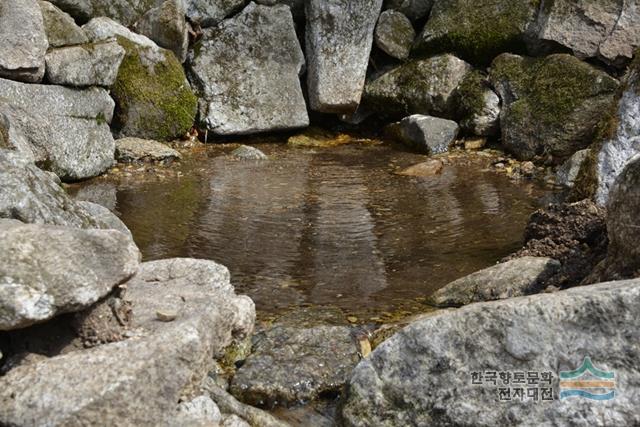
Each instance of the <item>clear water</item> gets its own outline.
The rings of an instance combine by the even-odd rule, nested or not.
[[[146,260],[174,257],[194,257],[214,260],[229,267],[236,290],[252,296],[262,316],[305,305],[336,305],[349,314],[366,319],[389,316],[391,312],[419,310],[423,298],[452,280],[495,263],[520,245],[523,230],[530,213],[542,204],[550,191],[534,181],[514,182],[489,166],[490,160],[479,154],[461,156],[451,160],[440,175],[424,178],[395,175],[399,169],[426,160],[426,156],[405,152],[387,145],[354,145],[325,148],[292,148],[282,144],[260,144],[260,148],[272,158],[267,161],[239,161],[228,155],[234,146],[209,146],[179,163],[168,167],[122,175],[98,179],[73,189],[80,197],[91,198],[100,193],[130,228]]]

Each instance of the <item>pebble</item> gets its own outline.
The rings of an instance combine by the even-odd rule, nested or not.
[[[156,317],[159,321],[164,322],[171,322],[178,318],[178,314],[176,311],[168,310],[158,310],[156,313]]]

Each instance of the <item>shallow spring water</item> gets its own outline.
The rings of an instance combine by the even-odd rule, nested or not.
[[[236,290],[253,297],[260,315],[265,316],[303,305],[332,305],[359,319],[379,320],[397,313],[420,311],[424,297],[452,280],[493,264],[519,246],[523,230],[530,213],[542,204],[549,191],[539,183],[527,181],[516,183],[487,166],[490,162],[479,154],[453,159],[439,176],[424,178],[400,176],[393,172],[425,160],[425,156],[404,152],[388,145],[354,145],[326,148],[294,148],[281,144],[262,144],[258,147],[271,157],[268,161],[241,161],[228,156],[234,146],[211,145],[160,172],[140,172],[127,176],[101,178],[71,190],[81,198],[94,198],[99,192],[130,228],[145,260],[173,257],[190,257],[212,259],[229,267]]]

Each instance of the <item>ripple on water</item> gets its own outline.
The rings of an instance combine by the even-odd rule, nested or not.
[[[123,220],[131,229],[146,260],[178,256],[212,259],[229,266],[236,287],[254,298],[260,312],[273,312],[301,304],[334,304],[360,316],[371,316],[397,308],[400,302],[426,296],[451,280],[492,264],[518,246],[528,216],[539,204],[546,191],[532,182],[517,186],[504,176],[468,162],[446,166],[442,174],[434,177],[418,178],[394,175],[395,170],[424,160],[424,156],[398,151],[385,146],[347,146],[313,150],[291,149],[281,145],[265,145],[260,147],[272,157],[269,161],[237,161],[226,155],[227,147],[210,147],[206,160],[182,162],[183,176],[156,182],[117,184],[117,208]]]

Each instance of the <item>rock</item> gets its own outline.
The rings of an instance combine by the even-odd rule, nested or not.
[[[270,407],[277,405],[289,406],[313,400],[324,394],[338,392],[347,379],[351,370],[359,360],[356,344],[352,336],[352,328],[348,326],[326,326],[304,327],[276,324],[273,328],[254,337],[253,351],[238,370],[231,383],[230,392],[241,401],[255,406]]]
[[[638,231],[637,226],[637,209],[640,205],[640,198],[638,194],[638,184],[640,180],[640,156],[636,156],[630,161],[617,178],[612,188],[607,206],[607,218],[606,222],[609,240],[610,242],[607,255],[604,279],[638,277],[640,270],[640,251],[637,244]]]
[[[309,123],[306,107],[300,84],[299,74],[304,64],[304,58],[295,31],[293,20],[288,7],[281,5],[269,7],[252,3],[238,15],[206,33],[190,61],[190,78],[201,99],[199,108],[201,124],[216,135],[241,135],[306,127]]]
[[[0,293],[2,293],[0,313],[0,331],[21,328],[50,319],[57,314],[76,311],[89,306],[110,292],[112,288],[126,280],[136,272],[140,255],[136,247],[129,238],[120,232],[101,230],[84,230],[45,225],[25,224],[15,220],[0,220],[1,247],[0,256]]]
[[[126,163],[131,162],[160,162],[176,160],[182,158],[179,152],[162,143],[155,141],[129,137],[116,140],[116,160]]]
[[[104,17],[109,18],[125,26],[130,26],[136,22],[144,13],[155,5],[156,0],[111,0],[107,1],[103,0],[51,0],[51,2],[64,11],[70,14],[78,22],[83,24],[97,17]]]
[[[484,136],[492,136],[498,134],[500,127],[500,120],[501,104],[500,99],[496,93],[491,89],[486,77],[481,73],[477,71],[473,71],[467,75],[455,90],[453,104],[456,105],[456,116],[461,118],[460,125],[463,131],[471,135]]]
[[[484,269],[450,283],[436,291],[430,298],[431,303],[440,307],[457,307],[473,303],[518,297],[540,292],[544,289],[545,281],[559,271],[561,263],[550,258],[536,257],[522,257]]]
[[[390,125],[385,129],[385,133],[388,137],[398,141],[420,152],[427,154],[439,154],[448,151],[450,144],[454,142],[458,134],[459,129],[457,123],[450,120],[416,114],[405,118],[399,122]]]
[[[186,10],[183,0],[166,0],[160,5],[151,9],[137,22],[136,27],[137,32],[148,37],[161,47],[173,51],[177,58],[182,64],[186,59],[189,42],[188,27],[185,17]]]
[[[111,229],[119,231],[133,239],[132,233],[124,223],[112,212],[107,208],[98,204],[86,201],[76,201],[77,205],[90,215],[93,220],[98,224],[100,229]]]
[[[607,109],[600,122],[591,149],[591,154],[587,156],[577,177],[574,192],[576,198],[592,197],[602,206],[606,205],[610,191],[616,179],[630,160],[640,152],[640,61],[634,61],[623,81],[623,88],[613,102]]]
[[[410,19],[414,21],[421,19],[428,16],[435,1],[436,0],[387,0],[385,3],[385,8],[398,11],[404,14]]]
[[[634,390],[640,379],[640,375],[634,363],[640,355],[640,347],[628,344],[639,339],[640,281],[624,281],[582,287],[560,292],[471,305],[457,310],[443,312],[413,323],[382,344],[357,366],[350,381],[347,400],[342,413],[346,426],[468,425],[470,421],[479,426],[510,425],[527,425],[533,420],[542,420],[550,425],[564,425],[572,423],[630,425],[640,424],[640,416],[637,411],[640,397]],[[558,399],[558,377],[561,372],[579,369],[588,356],[598,368],[606,372],[613,371],[616,379],[615,399],[597,404],[588,399]],[[509,388],[512,397],[517,384],[504,385],[499,378],[495,387],[484,374],[488,372],[537,372],[539,380],[533,380],[535,386],[523,385],[525,398],[500,399],[499,387]],[[551,401],[537,401],[526,397],[526,388],[553,388]],[[481,385],[473,385],[473,372],[481,372]],[[551,372],[550,384],[542,380],[542,372]]]
[[[455,90],[471,70],[470,65],[452,55],[442,55],[422,60],[414,61],[398,67],[367,83],[363,102],[369,108],[379,113],[395,115],[420,114],[442,115],[449,116],[453,109],[452,101]]]
[[[120,37],[125,39],[140,46],[152,49],[157,52],[158,48],[158,45],[146,36],[134,33],[127,28],[111,19],[104,17],[99,17],[93,19],[81,27],[92,43],[95,42],[105,41]]]
[[[290,9],[293,16],[294,21],[299,29],[304,29],[305,21],[305,0],[256,0],[256,3],[271,6],[281,4],[287,5]]]
[[[218,407],[210,397],[206,396],[198,396],[190,401],[180,403],[178,407],[178,418],[180,421],[176,425],[200,426],[219,425],[222,421],[222,415]]]
[[[255,312],[250,298],[236,296],[229,282],[229,271],[215,262],[186,259],[173,259],[142,264],[136,276],[127,283],[127,296],[133,307],[133,338],[55,357],[27,366],[19,366],[0,379],[0,423],[12,425],[58,424],[143,425],[175,425],[177,402],[200,395],[199,386],[213,363],[213,356],[221,353],[233,340],[251,333]],[[170,323],[158,322],[154,312],[167,306],[179,306],[183,309],[180,319]]]
[[[420,177],[428,177],[437,175],[441,173],[444,167],[443,161],[437,160],[428,160],[428,161],[416,164],[405,169],[397,173],[399,175]]]
[[[40,82],[44,76],[45,68],[45,55],[48,45],[42,14],[36,0],[23,0],[18,2],[11,2],[5,1],[0,4],[0,77],[32,83]]]
[[[117,187],[114,182],[104,181],[93,181],[95,182],[86,183],[81,187],[72,195],[74,200],[79,201],[86,201],[106,207],[111,211],[116,211],[117,199]]]
[[[558,288],[565,288],[580,284],[596,265],[605,258],[608,243],[605,219],[605,210],[599,207],[589,200],[584,200],[579,202],[555,205],[551,205],[532,214],[526,227],[524,235],[524,247],[507,258],[507,260],[522,257],[548,257],[558,260],[561,264],[561,268],[553,277],[549,277],[546,281],[546,285]]]
[[[249,424],[241,418],[236,415],[230,415],[226,417],[225,418],[223,424],[222,422],[222,427],[251,427],[251,425]]]
[[[391,57],[403,60],[408,58],[413,41],[416,35],[410,20],[400,12],[392,10],[387,10],[382,12],[379,18],[375,29],[374,38],[377,46]]]
[[[583,164],[591,154],[589,148],[575,152],[570,158],[566,160],[556,173],[556,181],[561,185],[569,188],[573,188],[581,168]]]
[[[102,86],[109,87],[113,85],[116,79],[120,65],[125,55],[124,49],[115,42],[105,42],[58,48],[49,51],[46,56],[46,77],[49,82],[55,84],[80,87],[89,86]]]
[[[619,86],[618,81],[599,70],[569,55],[557,54],[540,59],[532,59],[504,53],[494,61],[491,68],[490,79],[500,95],[503,103],[501,115],[502,143],[508,151],[515,155],[519,160],[531,160],[538,156],[551,156],[556,162],[565,160],[577,151],[585,148],[593,140],[598,122],[606,112]]]
[[[73,181],[92,177],[103,173],[113,162],[114,144],[109,127],[113,113],[114,103],[106,90],[94,87],[83,90],[75,90],[58,86],[19,83],[0,79],[0,98],[7,102],[16,113],[11,122],[28,142],[36,161],[43,168],[55,173],[64,181]]]
[[[464,144],[465,151],[466,150],[479,150],[483,149],[486,145],[487,143],[487,139],[485,138],[475,138],[473,139],[465,139]]]
[[[186,134],[193,124],[197,106],[197,100],[190,87],[180,63],[172,52],[160,48],[146,37],[135,34],[118,24],[105,18],[97,18],[82,27],[93,42],[116,36],[119,44],[125,49],[126,53],[111,93],[116,102],[116,107],[113,128],[117,137],[133,137],[163,141],[170,141]]]
[[[49,46],[54,48],[59,47],[87,43],[88,39],[82,30],[75,22],[72,17],[58,8],[48,1],[39,0],[38,2],[41,10],[46,34]]]
[[[251,406],[241,403],[225,390],[216,384],[215,380],[208,376],[203,382],[202,388],[216,403],[222,411],[239,417],[250,422],[252,426],[271,427],[288,427],[288,424],[276,418],[267,412]]]
[[[426,54],[445,52],[453,52],[458,56],[476,64],[487,65],[499,54],[503,52],[525,53],[527,49],[526,45],[532,37],[538,10],[538,1],[488,0],[443,0],[435,2],[423,31],[415,41],[414,49],[417,53]]]
[[[539,37],[544,40],[555,42],[572,50],[575,56],[581,59],[599,57],[612,64],[619,65],[632,58],[634,49],[640,46],[640,36],[630,28],[640,25],[640,12],[634,2],[621,2],[613,0],[605,0],[597,2],[577,2],[566,0],[558,0],[541,9]]]
[[[262,151],[254,147],[243,145],[234,150],[231,154],[235,158],[243,160],[265,160],[269,157],[262,152]]]
[[[361,143],[375,143],[374,140],[354,138],[352,135],[342,133],[338,134],[328,131],[324,129],[312,126],[301,133],[288,137],[287,144],[293,147],[318,148],[327,148],[350,144]]]
[[[185,0],[187,10],[186,14],[190,21],[196,23],[202,27],[208,27],[213,26],[219,23],[224,19],[232,15],[240,10],[246,4],[246,0]]]
[[[131,333],[130,329],[132,324],[132,310],[130,302],[123,297],[126,292],[126,286],[119,285],[107,297],[99,301],[89,308],[73,314],[71,326],[77,338],[81,343],[83,348],[90,348],[109,343],[122,341]],[[69,319],[58,318],[57,321],[48,322],[41,327],[55,327],[56,323],[60,327],[69,329]],[[53,336],[54,345],[59,348],[60,338],[56,339],[55,333],[48,333]],[[31,328],[19,331],[30,333],[36,328]],[[61,353],[68,352],[66,347]],[[24,341],[31,342],[32,340],[28,338]],[[73,347],[74,339],[69,347]],[[71,348],[70,352],[78,349]]]
[[[306,55],[308,62],[307,87],[308,85],[310,106],[312,110],[328,113],[350,113],[355,111],[360,103],[363,90],[375,26],[382,6],[382,0],[337,0],[330,2],[322,0],[310,0],[306,5]]]

